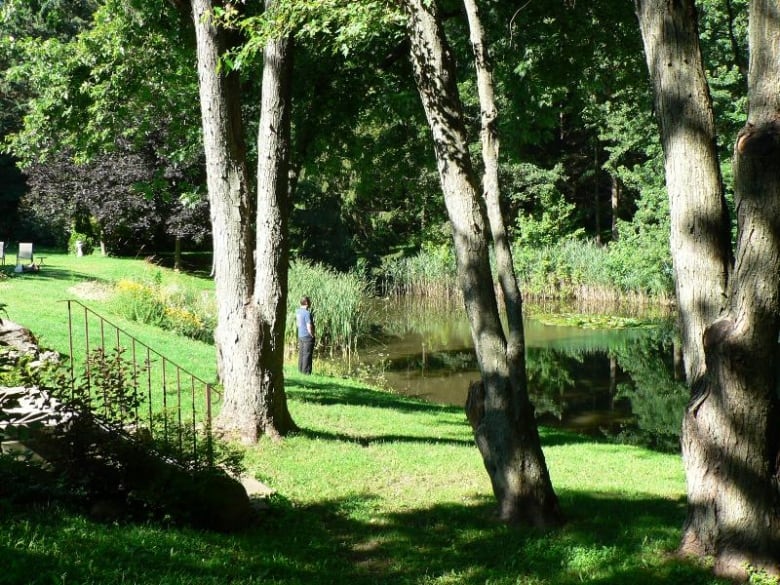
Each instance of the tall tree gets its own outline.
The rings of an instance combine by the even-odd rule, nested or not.
[[[214,249],[218,321],[215,337],[221,380],[224,386],[224,404],[216,424],[223,430],[252,442],[262,434],[280,436],[295,428],[288,411],[284,393],[281,356],[285,319],[279,315],[285,310],[286,256],[286,182],[289,133],[289,89],[285,86],[279,95],[286,104],[278,113],[270,105],[262,116],[258,141],[260,147],[283,144],[267,150],[258,173],[258,193],[263,204],[261,232],[255,232],[257,204],[250,177],[241,108],[241,86],[238,73],[227,69],[226,52],[239,45],[239,35],[213,14],[236,6],[228,2],[172,0],[167,4],[153,0],[94,0],[97,9],[88,27],[68,42],[41,41],[33,36],[19,43],[28,58],[16,63],[15,79],[25,78],[39,96],[29,102],[24,127],[9,140],[14,152],[35,162],[44,153],[71,149],[81,162],[100,153],[118,148],[119,136],[137,148],[150,142],[149,136],[162,135],[160,150],[173,165],[186,165],[202,157],[197,125],[189,122],[196,91],[200,91],[203,149],[205,153]],[[279,82],[289,84],[287,51],[267,58],[268,71],[277,70]],[[199,85],[190,64],[193,54],[191,17],[195,23]],[[265,92],[263,105],[272,104],[272,89]]]
[[[483,171],[483,194],[495,255],[497,271],[506,310],[508,327],[507,344],[507,359],[510,366],[510,377],[523,385],[521,392],[526,394],[525,346],[522,316],[522,298],[516,278],[509,239],[504,222],[504,215],[502,211],[499,178],[499,154],[500,142],[498,128],[498,109],[495,98],[490,56],[476,0],[464,0],[474,57],[481,116],[481,132]]]
[[[29,237],[35,237],[36,241],[64,247],[73,231],[91,239],[94,246],[99,243],[102,250],[111,254],[152,255],[163,247],[166,219],[179,208],[167,194],[171,185],[159,175],[160,162],[151,148],[139,152],[120,147],[118,152],[97,156],[88,163],[77,165],[72,161],[72,152],[51,154],[45,163],[29,166],[29,190],[20,203],[21,225]],[[180,221],[183,226],[189,225],[187,221]]]
[[[441,184],[449,217],[452,224],[459,282],[464,298],[482,378],[482,387],[473,391],[470,418],[499,505],[500,517],[507,522],[522,522],[541,527],[560,524],[562,517],[543,456],[533,410],[524,384],[510,360],[492,283],[484,214],[470,157],[452,55],[444,34],[435,2],[423,0],[406,0],[403,5],[407,15],[413,68],[418,89],[433,137]]]
[[[267,434],[286,432],[295,428],[287,407],[283,374],[289,252],[288,223],[288,177],[290,154],[291,87],[292,81],[293,43],[289,34],[267,40],[263,52],[263,67],[260,118],[257,140],[258,150],[255,273],[253,302],[258,313],[261,330],[259,386],[254,389],[256,408],[260,418],[260,425]],[[244,405],[238,405],[238,411],[224,416],[232,418],[239,416]],[[265,0],[265,10],[271,10],[276,0]]]
[[[286,161],[277,158],[286,156],[288,130],[282,129],[289,119],[287,105],[279,106],[273,102],[288,95],[284,44],[269,46],[265,65],[273,69],[264,75],[264,93],[267,78],[269,94],[263,96],[265,110],[258,137],[263,155],[258,168],[264,215],[259,225],[260,237],[256,239],[253,227],[258,207],[250,188],[240,106],[240,86],[237,72],[224,70],[223,57],[236,43],[228,29],[215,19],[214,8],[219,5],[209,0],[192,0],[191,5],[196,34],[204,148],[206,156],[208,192],[211,210],[218,320],[215,336],[221,377],[225,390],[224,403],[217,422],[219,428],[248,442],[256,441],[262,434],[279,437],[296,428],[287,408],[279,344],[283,336],[285,320],[279,316],[284,310],[286,274],[275,272],[286,267],[284,211],[275,208],[283,200],[286,182],[277,175],[286,171]],[[259,279],[255,269],[255,261],[264,265]],[[256,295],[268,287],[268,297]],[[272,349],[270,355],[260,352],[263,347]],[[272,87],[274,83],[281,83],[279,93]]]
[[[669,4],[661,0],[638,0],[637,13],[644,42],[646,58],[654,88],[655,104],[664,152],[666,184],[670,204],[671,226],[671,245],[675,272],[676,296],[679,306],[687,378],[694,384],[704,372],[703,331],[724,310],[731,256],[728,217],[715,141],[715,126],[711,100],[698,39],[697,19],[693,0]]]
[[[85,28],[96,6],[92,0],[3,0],[0,4],[0,29],[3,33],[0,37],[0,72],[7,72],[25,59],[20,39],[33,36],[40,39],[69,39]],[[29,236],[20,226],[19,203],[26,189],[24,177],[17,166],[18,159],[0,153],[0,232],[0,238],[6,242]],[[0,73],[0,145],[4,142],[7,135],[18,130],[23,123],[24,111],[23,105],[31,95],[26,83],[15,81]]]
[[[682,444],[687,483],[688,511],[681,546],[682,553],[714,557],[717,573],[744,579],[748,568],[761,569],[780,576],[780,496],[777,479],[780,465],[780,430],[777,425],[780,308],[780,169],[774,162],[780,152],[780,47],[777,42],[777,2],[770,0],[754,0],[750,2],[748,94],[750,109],[746,126],[738,133],[734,150],[734,184],[738,234],[732,270],[729,227],[714,147],[713,115],[699,47],[696,10],[693,0],[672,3],[661,0],[637,0],[636,7],[655,95],[666,161],[666,175],[672,213],[672,238],[686,372],[692,395],[684,417]]]

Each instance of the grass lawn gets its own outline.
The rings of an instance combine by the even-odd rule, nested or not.
[[[564,528],[546,534],[495,522],[490,485],[463,411],[382,392],[352,380],[321,376],[301,377],[291,366],[286,372],[290,410],[302,432],[277,443],[265,439],[245,451],[248,471],[276,490],[270,508],[252,528],[240,534],[226,535],[148,524],[97,523],[63,506],[7,505],[0,485],[0,585],[7,584],[368,584],[632,584],[718,584],[707,569],[673,557],[684,517],[684,478],[679,456],[587,439],[574,434],[543,429],[543,443],[552,479],[568,520]],[[142,261],[47,254],[42,272],[16,275],[0,280],[0,297],[9,318],[32,329],[46,346],[67,349],[66,314],[61,299],[74,297],[84,282],[107,282],[160,269]],[[108,299],[83,301],[175,361],[206,379],[214,379],[214,348],[153,328],[112,318]],[[163,270],[163,279],[187,279],[194,286],[209,287],[209,281]]]

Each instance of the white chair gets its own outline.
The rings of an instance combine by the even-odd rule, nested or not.
[[[22,261],[28,261],[28,269],[32,269],[34,270],[38,268],[35,264],[34,260],[33,245],[32,243],[23,243],[19,242],[16,257],[16,265],[15,272],[21,272],[26,268],[22,266]],[[43,258],[39,258],[39,263],[42,264]]]

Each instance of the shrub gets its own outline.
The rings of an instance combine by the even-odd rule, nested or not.
[[[213,332],[216,325],[216,308],[213,295],[178,286],[160,288],[158,292],[165,307],[162,327],[193,339],[208,342],[213,342]]]
[[[161,277],[159,273],[150,281],[144,282],[122,279],[115,284],[115,295],[112,303],[114,312],[128,319],[161,327],[191,338],[208,342],[213,341],[213,332],[216,322],[215,309],[213,299],[210,295],[178,286],[162,287]]]
[[[93,253],[95,245],[94,237],[76,231],[72,231],[68,240],[68,252],[75,255],[77,254],[77,250],[76,241],[82,241],[82,251],[85,256]]]
[[[623,225],[621,231],[621,238],[609,246],[608,264],[610,272],[615,281],[625,290],[642,292],[654,296],[672,295],[674,287],[672,261],[668,243],[668,228],[663,225],[637,230],[631,230],[629,225]]]
[[[122,279],[115,284],[115,294],[112,304],[113,311],[128,319],[147,324],[162,326],[165,321],[165,304],[159,293],[158,285],[142,283],[134,280]]]

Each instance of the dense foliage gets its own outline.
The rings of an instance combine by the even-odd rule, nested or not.
[[[151,253],[168,245],[177,236],[203,241],[209,224],[199,198],[204,186],[191,26],[173,4],[156,0],[60,0],[46,3],[9,1],[0,10],[8,34],[0,43],[0,58],[8,67],[2,79],[4,107],[0,131],[8,151],[25,166],[29,184],[19,205],[24,185],[0,192],[4,221],[21,209],[22,218],[0,226],[7,240],[24,237],[64,245],[70,233],[101,232],[113,253]],[[572,255],[590,258],[592,246],[606,246],[600,279],[586,284],[598,287],[613,280],[620,290],[669,294],[668,214],[660,153],[638,29],[630,3],[612,0],[517,7],[485,2],[483,19],[493,52],[502,144],[501,176],[506,212],[522,271],[539,270],[529,281],[534,289],[560,268],[551,278],[565,282],[580,269],[558,259]],[[248,42],[225,62],[241,71],[247,85],[257,83],[258,53],[267,35],[286,29],[296,34],[293,128],[291,244],[295,256],[343,270],[359,267],[381,279],[398,260],[448,243],[449,235],[428,133],[412,80],[399,16],[382,1],[305,3],[280,1],[272,14],[221,13]],[[726,3],[707,1],[700,3],[703,44],[722,135],[730,138],[743,118],[745,105],[746,13],[744,0]],[[458,3],[444,3],[446,23],[460,69],[460,87],[476,147],[479,115],[465,18]],[[120,219],[109,228],[106,218]]]

